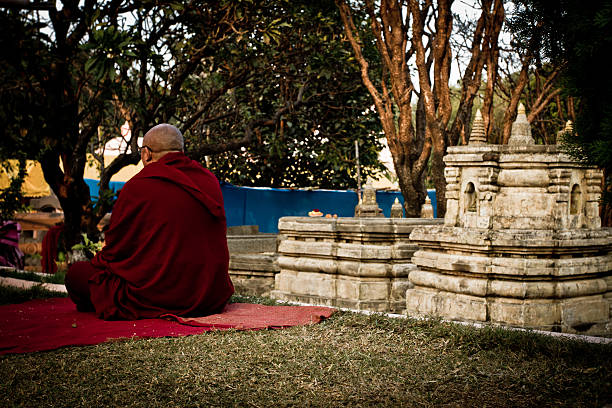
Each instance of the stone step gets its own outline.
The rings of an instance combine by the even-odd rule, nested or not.
[[[44,289],[55,292],[67,293],[65,286],[61,284],[45,283],[38,282],[20,279],[8,277],[0,277],[0,285],[9,286],[24,289],[28,289],[34,286],[41,285]]]

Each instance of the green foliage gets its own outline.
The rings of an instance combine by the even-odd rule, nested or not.
[[[74,251],[84,251],[88,258],[92,258],[95,254],[101,250],[103,246],[103,242],[96,242],[90,239],[86,233],[81,234],[82,239],[81,243],[73,245],[71,248]]]
[[[188,3],[176,1],[152,2],[65,2],[47,12],[0,11],[0,159],[10,158],[17,152],[41,162],[45,176],[59,200],[65,215],[67,248],[78,242],[83,231],[94,235],[98,221],[110,210],[114,198],[109,189],[110,178],[126,165],[138,163],[137,139],[158,122],[174,123],[185,133],[187,153],[204,162],[206,156],[220,179],[247,185],[353,187],[353,140],[361,141],[361,159],[366,175],[381,168],[377,160],[379,124],[373,117],[361,114],[372,104],[359,78],[359,71],[342,37],[342,26],[333,0],[304,1],[272,0],[211,1]],[[127,120],[132,134],[125,136],[126,147],[110,166],[102,169],[99,200],[94,204],[82,177],[89,152],[100,162],[106,142],[120,135],[120,128]]]
[[[269,7],[266,14],[253,11],[261,20],[259,26],[269,27],[275,25],[274,31],[279,34],[271,48],[267,43],[229,44],[223,49],[222,57],[228,65],[238,64],[246,57],[256,74],[224,96],[219,103],[211,107],[211,113],[222,115],[231,108],[229,116],[220,121],[204,124],[204,132],[188,132],[187,146],[194,152],[201,143],[224,143],[231,132],[240,133],[250,121],[272,119],[279,109],[287,108],[284,114],[271,126],[258,128],[255,142],[245,146],[239,151],[229,151],[208,157],[207,164],[220,179],[239,185],[285,187],[349,188],[355,186],[355,168],[354,139],[360,140],[360,158],[364,176],[380,172],[383,168],[378,161],[380,124],[374,114],[363,114],[371,105],[371,98],[361,82],[359,70],[348,44],[343,41],[343,30],[338,11],[333,1],[274,2],[274,7],[266,6],[266,1],[258,3],[259,7]],[[193,80],[194,98],[224,86],[228,81],[229,72],[221,71]]]
[[[28,20],[21,22],[25,17],[17,12],[4,9],[0,9],[0,93],[0,162],[7,173],[12,175],[9,187],[0,191],[0,220],[11,219],[15,212],[25,210],[21,187],[26,174],[25,159],[36,159],[44,142],[37,130],[45,123],[43,114],[47,101],[36,97],[36,93],[40,88],[42,79],[46,74],[46,66],[49,60],[48,55],[37,32],[38,26],[34,21]],[[8,160],[19,160],[18,168],[12,168]]]
[[[37,97],[42,89],[42,83],[48,75],[48,70],[51,59],[38,30],[41,26],[25,15],[17,12],[0,9],[0,74],[2,79],[0,86],[0,160],[22,158],[35,159],[42,146],[43,141],[38,130],[45,125],[44,117],[49,101]]]
[[[557,144],[556,136],[560,130],[564,129],[566,122],[570,116],[567,111],[567,106],[563,103],[559,103],[553,98],[541,112],[532,124],[532,135],[537,144]],[[529,79],[524,91],[524,104],[529,109],[540,95],[538,91],[542,86],[543,78],[548,77],[555,68],[552,64],[548,63],[535,68],[535,70],[530,70]],[[567,99],[568,93],[562,95],[563,99]]]
[[[90,56],[85,63],[84,68],[85,72],[93,76],[94,81],[100,82],[106,79],[114,82],[121,67],[128,67],[132,57],[136,57],[134,47],[138,42],[127,32],[123,32],[113,26],[102,27],[91,31],[89,41],[83,45],[83,49],[90,52]]]
[[[13,177],[10,178],[10,182],[8,187],[0,190],[0,221],[11,220],[16,212],[25,210],[27,207],[24,203],[21,191],[21,187],[26,176],[26,163],[24,158],[18,162],[17,174]],[[7,161],[0,164],[6,170],[7,174],[13,173],[10,163]]]
[[[612,0],[602,0],[585,2],[578,0],[563,0],[559,2],[550,2],[542,0],[522,0],[517,3],[517,13],[511,25],[519,41],[525,48],[529,48],[530,40],[533,45],[530,51],[538,53],[540,59],[564,64],[563,87],[568,94],[577,97],[577,117],[574,133],[565,135],[565,144],[569,153],[586,163],[596,165],[605,170],[607,175],[606,186],[606,199],[610,201],[610,176],[612,172],[612,79],[606,61],[612,48]]]

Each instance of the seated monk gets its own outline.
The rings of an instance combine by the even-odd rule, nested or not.
[[[234,291],[228,272],[229,257],[226,234],[226,221],[221,190],[217,178],[209,171],[183,154],[183,137],[178,129],[167,123],[152,128],[144,137],[140,153],[144,168],[125,184],[115,204],[105,236],[106,246],[89,262],[79,262],[70,266],[65,283],[69,295],[80,311],[94,311],[100,318],[129,320],[141,318],[153,318],[168,313],[178,315],[206,315],[221,312]]]

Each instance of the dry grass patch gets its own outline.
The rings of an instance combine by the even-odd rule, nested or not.
[[[319,325],[267,331],[224,331],[180,338],[124,341],[85,347],[72,347],[50,352],[0,357],[0,406],[182,406],[549,406],[602,406],[612,401],[612,346],[595,344],[491,328],[481,329],[433,321],[421,321],[341,312]]]

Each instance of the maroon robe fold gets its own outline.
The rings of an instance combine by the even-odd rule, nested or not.
[[[60,237],[64,230],[64,222],[51,227],[45,235],[42,242],[41,256],[41,262],[42,272],[51,274],[55,274],[57,272],[58,268],[56,261],[58,252],[58,245]]]
[[[104,319],[131,319],[157,317],[163,314],[190,315],[205,315],[215,313],[222,309],[234,291],[228,272],[229,257],[226,234],[226,221],[221,190],[217,179],[212,173],[181,153],[168,153],[158,161],[148,165],[125,184],[115,205],[105,237],[106,245],[90,262],[98,272],[89,279],[90,298],[97,314]]]

